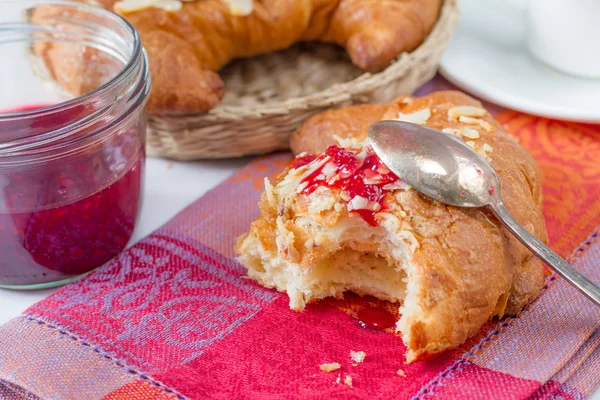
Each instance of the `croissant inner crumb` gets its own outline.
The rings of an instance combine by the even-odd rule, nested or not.
[[[260,252],[260,246],[252,246],[256,252],[246,253],[240,261],[249,268],[248,275],[268,287],[284,289],[290,298],[290,308],[302,311],[308,299],[320,299],[332,296],[341,297],[346,292],[353,292],[360,295],[369,295],[394,302],[401,302],[405,299],[407,276],[405,270],[409,263],[410,249],[404,241],[387,233],[383,228],[366,226],[359,218],[348,217],[343,223],[325,233],[325,247],[336,242],[336,248],[326,251],[318,252],[308,268],[304,268],[299,264],[291,264],[280,257],[268,257]]]

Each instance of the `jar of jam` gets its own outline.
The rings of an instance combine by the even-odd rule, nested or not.
[[[18,289],[35,289],[63,284],[104,264],[123,250],[131,238],[140,209],[144,175],[146,118],[144,109],[150,86],[148,62],[137,32],[124,19],[100,7],[72,1],[38,1],[20,0],[3,3],[0,15],[0,151],[0,287]]]

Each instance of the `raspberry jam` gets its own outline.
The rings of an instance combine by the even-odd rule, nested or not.
[[[359,153],[333,145],[328,148],[325,153],[318,157],[310,156],[302,156],[293,161],[292,168],[299,168],[306,164],[308,172],[301,181],[300,185],[304,194],[310,194],[320,187],[337,188],[343,191],[342,198],[347,202],[349,211],[359,214],[370,226],[377,226],[375,215],[384,208],[383,200],[386,194],[392,191],[409,187],[387,168],[369,146],[364,147]]]
[[[123,176],[109,186],[89,196],[72,203],[49,209],[24,212],[0,213],[0,285],[23,285],[69,278],[89,271],[105,263],[123,250],[131,237],[138,216],[143,168],[141,160]],[[39,196],[52,196],[50,193],[32,194],[28,197],[18,196],[21,209],[25,203],[34,208]],[[67,179],[65,182],[48,183],[59,196],[73,189]]]
[[[368,307],[359,311],[357,316],[359,324],[363,327],[368,329],[379,330],[383,330],[394,326],[396,319],[393,314],[382,308]]]
[[[68,280],[101,266],[123,250],[131,238],[137,219],[140,206],[145,158],[143,136],[145,124],[138,122],[114,134],[101,143],[90,147],[79,154],[31,164],[0,165],[0,286],[14,288],[43,285]],[[39,126],[61,126],[68,122],[69,113],[46,119]],[[31,106],[17,109],[10,112],[30,111],[44,106]]]

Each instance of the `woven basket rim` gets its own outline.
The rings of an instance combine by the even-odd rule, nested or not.
[[[389,83],[395,79],[402,73],[413,67],[415,63],[428,56],[430,48],[440,41],[445,33],[444,28],[447,19],[451,19],[458,10],[458,0],[444,0],[438,19],[433,29],[421,45],[413,51],[400,54],[386,69],[378,73],[363,73],[354,79],[344,83],[333,85],[321,91],[304,96],[252,105],[219,105],[207,113],[172,116],[168,115],[153,115],[152,118],[167,119],[175,118],[180,119],[190,119],[200,118],[204,120],[223,121],[236,121],[252,118],[260,118],[265,116],[286,114],[298,110],[306,110],[312,108],[324,107],[349,100],[355,95],[375,89],[383,84]]]

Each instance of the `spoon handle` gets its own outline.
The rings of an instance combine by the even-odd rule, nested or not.
[[[510,213],[501,200],[492,202],[490,206],[495,214],[510,232],[521,241],[524,245],[562,277],[593,301],[596,305],[600,305],[600,288],[564,260],[547,246],[519,224]]]

